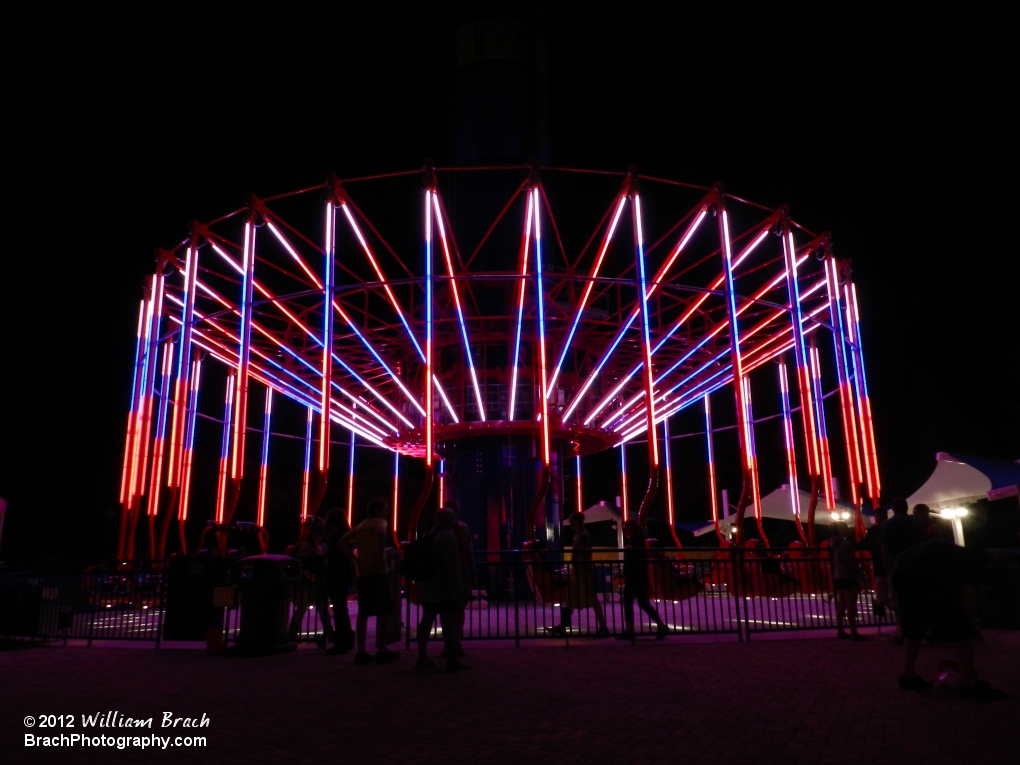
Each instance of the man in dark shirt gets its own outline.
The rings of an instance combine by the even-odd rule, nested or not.
[[[923,529],[917,521],[908,514],[908,506],[906,500],[902,498],[895,498],[892,504],[893,515],[882,526],[880,541],[884,566],[886,570],[891,572],[895,561],[899,554],[911,546],[925,540]]]
[[[964,697],[978,699],[998,699],[1003,694],[978,677],[974,665],[974,643],[979,635],[977,628],[977,593],[983,561],[976,552],[942,541],[925,541],[907,548],[897,557],[891,575],[900,610],[899,614],[904,638],[904,662],[899,684],[902,689],[924,691],[930,688],[929,683],[916,675],[916,664],[922,639],[930,632],[935,641],[953,642],[961,676],[960,692]]]

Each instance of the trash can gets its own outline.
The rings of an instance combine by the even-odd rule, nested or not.
[[[34,638],[39,636],[40,616],[42,608],[43,589],[37,577],[13,575],[0,579],[0,638],[19,637],[27,637]]]
[[[288,633],[290,618],[290,609],[294,586],[300,578],[301,562],[290,556],[270,554],[263,554],[242,559],[240,573],[240,630],[235,646],[236,652],[246,655],[262,655],[296,649],[296,644],[289,640]]]
[[[224,558],[203,554],[191,556],[179,553],[170,557],[168,565],[164,630],[164,640],[201,641],[206,639],[210,629],[223,630],[224,608],[213,604],[213,593],[215,588],[228,585],[230,580],[230,561]]]

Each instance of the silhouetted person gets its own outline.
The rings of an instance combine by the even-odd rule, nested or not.
[[[942,541],[926,541],[906,549],[897,557],[891,576],[900,609],[899,613],[904,640],[904,662],[898,685],[905,690],[926,691],[931,685],[916,674],[916,664],[922,639],[930,632],[934,640],[941,642],[953,642],[961,676],[960,693],[965,697],[977,699],[997,699],[1003,694],[978,678],[974,665],[974,642],[979,636],[977,625],[977,604],[979,580],[983,562],[979,555],[970,550]]]
[[[286,553],[300,559],[302,565],[301,578],[296,585],[294,593],[294,609],[289,627],[289,635],[291,639],[296,638],[301,628],[304,617],[313,604],[323,626],[323,636],[315,641],[321,648],[335,636],[329,611],[324,579],[326,562],[326,547],[323,541],[324,536],[322,520],[314,517],[307,517],[302,522],[297,543],[286,548]]]
[[[882,553],[880,541],[882,524],[888,519],[888,509],[879,507],[874,511],[873,525],[868,528],[865,536],[864,543],[871,555],[874,578],[874,609],[877,616],[884,616],[886,608],[893,610],[893,603],[891,595],[891,586],[888,573]]]
[[[569,523],[573,532],[571,576],[568,591],[568,604],[561,609],[561,622],[552,629],[553,634],[565,634],[571,622],[574,609],[594,608],[596,619],[596,636],[603,637],[609,634],[602,605],[597,596],[592,563],[592,545],[590,536],[584,526],[585,518],[583,511],[575,511],[570,517]]]
[[[833,535],[829,541],[831,567],[837,607],[837,638],[858,641],[867,640],[858,632],[856,603],[860,592],[863,575],[856,557],[855,544],[848,539],[849,527],[844,521],[836,521],[833,525]]]
[[[464,657],[463,638],[465,629],[466,611],[471,599],[471,594],[477,585],[477,578],[473,552],[472,535],[469,528],[460,518],[460,502],[453,498],[446,500],[445,507],[453,512],[458,524],[454,531],[457,538],[464,587],[459,610],[457,614],[448,617],[442,624],[445,637],[448,629],[453,630],[455,639],[452,643],[450,649],[456,657]]]
[[[908,504],[904,498],[895,498],[892,503],[892,517],[883,523],[880,538],[880,545],[883,562],[886,571],[891,572],[897,557],[906,549],[925,540],[923,530],[913,517],[908,516]],[[895,643],[901,643],[903,639],[901,631],[898,626],[891,639]],[[898,611],[895,590],[891,593],[893,604],[893,609]]]
[[[386,627],[394,606],[390,593],[389,580],[389,569],[385,552],[387,537],[387,524],[388,505],[384,499],[374,499],[369,502],[367,509],[368,518],[358,524],[342,538],[343,542],[353,546],[357,552],[356,558],[351,554],[349,545],[342,547],[357,567],[358,613],[356,624],[356,642],[357,650],[354,660],[355,665],[364,666],[374,662],[382,664],[395,661],[399,654],[386,648]],[[376,653],[374,657],[365,651],[368,617],[376,617]]]
[[[351,562],[348,545],[342,540],[351,530],[344,508],[335,507],[327,514],[325,524],[325,542],[327,550],[326,585],[328,596],[333,605],[334,631],[335,638],[333,646],[327,652],[331,654],[344,654],[356,645],[355,633],[352,629],[348,606],[348,594],[354,581],[355,569]]]
[[[456,649],[459,640],[458,631],[454,625],[462,611],[462,600],[464,589],[464,576],[461,565],[460,545],[456,533],[458,522],[453,511],[445,507],[434,514],[432,530],[429,534],[431,547],[432,576],[417,583],[422,609],[421,619],[417,629],[418,655],[416,669],[433,669],[436,665],[427,657],[427,644],[436,616],[440,616],[443,625],[444,655],[446,659],[446,670],[451,671],[467,668],[459,660]]]
[[[649,562],[646,536],[637,520],[629,519],[623,525],[624,542],[623,565],[624,578],[623,601],[625,632],[621,637],[625,639],[633,638],[635,634],[633,608],[635,602],[652,620],[656,627],[656,639],[664,639],[667,635],[668,629],[649,599]]]
[[[931,517],[930,508],[925,504],[917,504],[913,509],[912,516],[921,527],[926,540],[935,541],[940,541],[943,539],[941,532]]]

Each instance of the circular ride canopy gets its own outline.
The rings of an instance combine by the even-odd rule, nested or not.
[[[634,440],[648,440],[650,460],[660,459],[648,429],[786,353],[795,363],[788,389],[805,413],[800,430],[809,470],[827,491],[831,481],[817,347],[825,343],[835,361],[855,504],[859,487],[877,500],[878,476],[858,331],[855,294],[845,266],[831,256],[826,235],[817,236],[789,218],[785,209],[772,210],[711,189],[627,173],[507,167],[438,169],[341,180],[267,199],[250,198],[246,207],[209,223],[194,224],[190,238],[161,256],[141,309],[135,387],[121,501],[135,507],[150,486],[186,484],[190,467],[188,397],[197,395],[199,369],[190,361],[200,353],[230,368],[222,457],[228,468],[220,493],[243,472],[248,401],[259,383],[315,412],[320,436],[318,470],[328,469],[328,434],[317,415],[327,408],[330,421],[379,446],[431,462],[437,443],[483,434],[534,435],[547,463],[552,440],[567,442],[581,456]],[[749,384],[734,385],[743,470],[758,497]]]

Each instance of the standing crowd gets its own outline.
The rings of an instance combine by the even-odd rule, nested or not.
[[[892,611],[898,622],[892,641],[905,647],[899,686],[904,690],[927,691],[931,684],[917,674],[916,665],[923,639],[954,644],[960,694],[973,699],[997,699],[1003,694],[976,675],[973,647],[980,637],[977,627],[978,580],[985,563],[982,553],[944,541],[925,504],[916,506],[911,516],[906,500],[895,499],[890,517],[880,508],[862,543],[854,543],[846,522],[835,521],[828,543],[836,608],[837,638],[853,641],[868,640],[858,630],[856,604],[866,579],[856,551],[870,549],[874,576],[874,609],[879,616]],[[295,590],[291,637],[296,636],[302,619],[313,605],[323,623],[324,640],[334,643],[328,652],[341,655],[355,648],[354,665],[386,664],[397,660],[400,654],[387,646],[400,640],[401,554],[388,545],[388,504],[376,498],[367,505],[367,517],[351,529],[342,508],[334,508],[323,523],[316,519],[305,519],[298,542],[287,551],[306,560],[304,577]],[[466,609],[477,584],[470,529],[459,519],[460,504],[452,498],[433,514],[432,527],[413,544],[418,570],[409,579],[409,596],[421,605],[421,617],[416,632],[418,670],[435,670],[439,667],[428,654],[428,642],[437,621],[442,633],[442,658],[448,671],[465,670],[463,639]],[[550,632],[565,635],[576,610],[594,610],[597,637],[609,635],[605,612],[596,591],[591,541],[582,512],[574,512],[568,521],[572,534],[570,577],[559,621]],[[635,604],[652,620],[657,640],[666,637],[669,629],[649,600],[649,562],[645,533],[634,519],[624,522],[623,585],[624,630],[620,637],[633,640]],[[348,593],[356,583],[358,612],[353,631],[347,607]],[[374,654],[366,649],[368,619],[376,619]],[[333,604],[334,629],[328,602]]]

